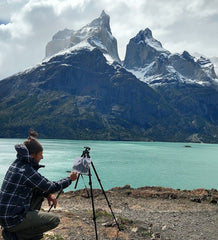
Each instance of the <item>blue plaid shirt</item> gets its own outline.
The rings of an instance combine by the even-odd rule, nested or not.
[[[72,182],[69,177],[56,182],[50,181],[44,177],[37,171],[40,166],[37,162],[32,159],[25,145],[21,144],[16,144],[15,148],[17,152],[17,159],[12,163],[7,172],[4,179],[0,192],[0,222],[2,226],[6,228],[10,228],[16,225],[21,222],[24,218],[30,206],[30,202],[34,191],[38,191],[42,192],[44,196],[48,196],[50,193],[54,193],[69,186]]]

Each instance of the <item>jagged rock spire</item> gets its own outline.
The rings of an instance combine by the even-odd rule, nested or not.
[[[110,17],[103,10],[101,15],[90,23],[85,26],[77,31],[70,30],[66,30],[56,33],[51,42],[48,43],[46,47],[46,57],[52,56],[60,51],[68,48],[73,47],[80,43],[84,45],[95,47],[99,49],[104,53],[108,54],[113,59],[118,62],[121,62],[118,55],[117,44],[117,40],[113,36],[111,32],[110,23]]]
[[[139,40],[143,40],[153,38],[152,33],[152,31],[148,28],[147,27],[144,31],[142,30],[136,35],[135,39]]]
[[[146,66],[152,62],[157,57],[163,53],[168,54],[166,55],[170,54],[169,51],[165,50],[162,46],[162,45],[158,40],[154,39],[152,35],[152,31],[148,28],[144,29],[146,30],[141,30],[135,37],[130,40],[127,46],[126,54],[124,62],[124,66],[131,69],[132,68],[141,68]]]
[[[107,29],[107,31],[109,31],[112,35],[110,25],[110,19],[109,15],[106,14],[104,10],[103,10],[99,18],[95,19],[89,24],[88,25],[88,26],[93,27],[101,27]]]

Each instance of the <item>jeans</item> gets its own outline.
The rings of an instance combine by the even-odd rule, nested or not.
[[[34,197],[31,202],[30,209],[27,213],[23,221],[14,227],[7,229],[10,232],[15,232],[18,239],[19,240],[39,240],[43,238],[43,233],[57,227],[60,221],[59,217],[53,214],[45,212],[39,212],[41,206],[44,199],[43,197]]]

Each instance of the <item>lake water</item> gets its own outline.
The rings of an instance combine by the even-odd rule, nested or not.
[[[145,186],[156,186],[171,187],[177,189],[213,188],[218,189],[218,144],[208,144],[152,142],[122,142],[100,141],[53,140],[39,139],[44,148],[44,159],[40,162],[47,167],[40,169],[40,173],[51,180],[58,180],[67,176],[66,170],[71,170],[75,158],[81,155],[85,145],[91,147],[90,155],[98,174],[102,184],[105,190],[118,186],[123,186],[128,184],[135,188]],[[0,139],[0,185],[9,166],[16,158],[16,153],[14,147],[15,144],[22,143],[25,139]],[[92,170],[92,180],[94,188],[100,188],[98,181]],[[76,189],[84,188],[84,183],[81,177]],[[85,183],[88,188],[88,177],[84,176]],[[74,190],[74,182],[67,190]],[[185,147],[187,145],[192,147]]]

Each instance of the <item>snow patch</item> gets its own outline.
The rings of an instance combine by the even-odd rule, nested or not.
[[[103,54],[106,59],[108,64],[111,65],[114,63],[114,60],[109,54],[105,53]]]
[[[210,82],[206,81],[196,80],[198,79],[192,79],[185,77],[177,71],[176,71],[174,67],[170,65],[166,66],[167,71],[168,69],[168,74],[162,75],[164,74],[156,74],[152,75],[148,73],[153,71],[152,70],[152,69],[155,63],[156,62],[152,62],[152,63],[145,67],[146,68],[131,69],[126,69],[134,75],[141,81],[151,86],[151,87],[155,87],[160,86],[166,84],[173,83],[177,83],[196,84],[204,86],[210,85]],[[214,79],[214,83],[218,84],[218,79]]]
[[[148,38],[144,40],[144,42],[156,50],[161,52],[165,52],[169,53],[169,51],[168,51],[162,47],[160,43],[156,40],[153,38]]]

